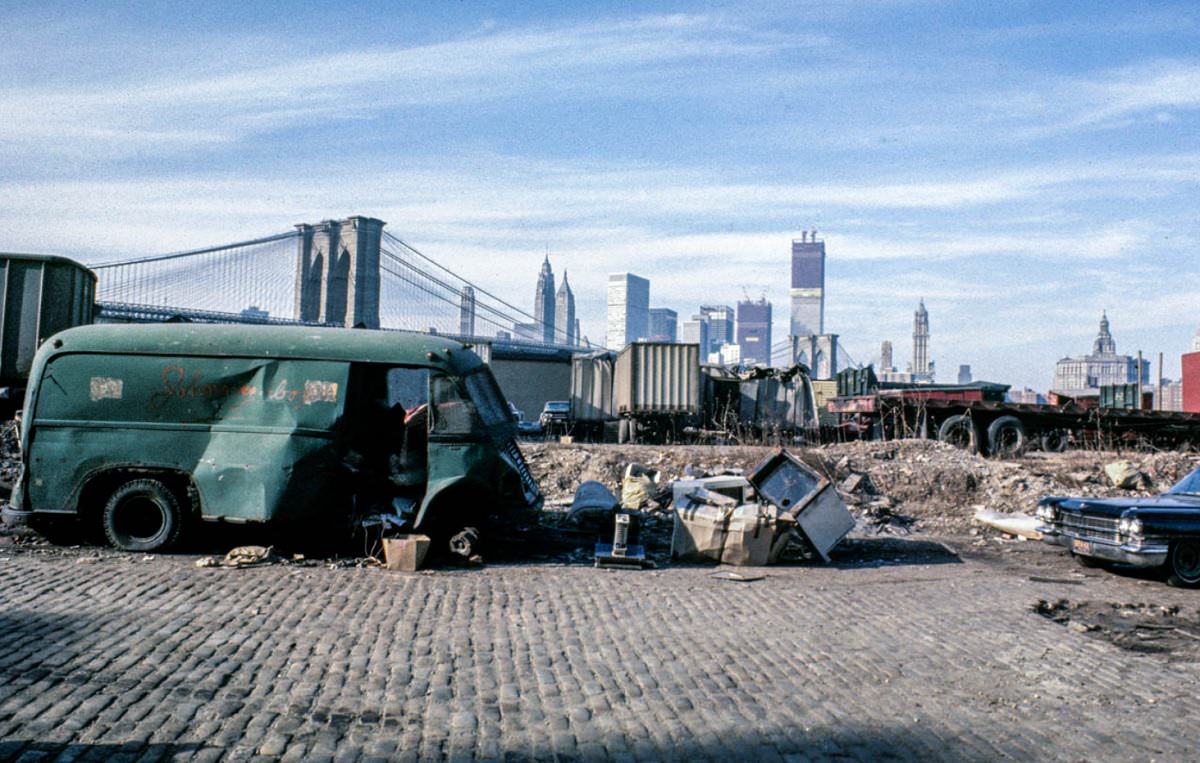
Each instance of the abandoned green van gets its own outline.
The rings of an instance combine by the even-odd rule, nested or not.
[[[542,496],[514,440],[515,421],[487,366],[467,346],[438,336],[332,328],[184,324],[98,325],[69,329],[47,340],[35,357],[26,394],[21,432],[23,467],[8,513],[33,523],[69,516],[100,530],[115,547],[147,552],[173,545],[194,519],[273,523],[311,522],[314,529],[339,522],[347,526],[370,514],[440,537],[493,517],[541,508]]]

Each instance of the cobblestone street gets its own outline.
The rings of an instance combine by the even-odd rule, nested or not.
[[[1197,662],[1124,650],[1030,612],[1038,599],[1171,600],[1195,611],[1197,594],[1167,589],[1162,583],[1091,571],[1082,576],[1041,546],[1026,553],[1051,571],[1041,578],[1018,565],[972,556],[906,557],[904,547],[930,543],[894,541],[868,562],[767,569],[764,581],[740,583],[711,579],[709,567],[678,567],[652,572],[609,572],[582,566],[491,565],[480,569],[409,574],[367,569],[274,566],[241,570],[196,569],[192,556],[40,555],[0,547],[0,760],[398,759],[617,760],[1032,759],[1181,759],[1195,757]]]

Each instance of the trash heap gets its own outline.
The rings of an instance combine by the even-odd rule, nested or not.
[[[671,558],[683,561],[715,561],[725,564],[759,566],[789,560],[818,558],[829,562],[829,552],[855,527],[855,521],[831,483],[787,451],[782,449],[744,477],[735,475],[678,480],[673,483],[674,530],[671,547]]]
[[[828,562],[830,550],[852,530],[856,523],[833,484],[784,449],[778,451],[747,475],[735,469],[720,475],[691,474],[674,481],[661,482],[659,471],[639,464],[629,464],[622,480],[620,501],[599,481],[587,480],[578,487],[567,518],[574,525],[598,529],[601,538],[595,547],[594,561],[597,567],[648,568],[643,537],[648,516],[639,510],[649,505],[671,509],[671,558],[676,560],[759,566],[784,561],[819,558]]]

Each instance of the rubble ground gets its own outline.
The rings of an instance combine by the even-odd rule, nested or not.
[[[791,450],[804,461],[838,486],[859,523],[855,533],[889,532],[958,535],[982,531],[971,519],[979,507],[1006,513],[1032,513],[1039,498],[1049,495],[1129,496],[1162,493],[1200,463],[1197,453],[1075,450],[1062,453],[1033,452],[1012,460],[985,458],[930,439],[878,442],[855,442]],[[731,467],[749,472],[777,449],[763,446],[613,445],[531,443],[521,446],[532,471],[545,493],[548,512],[564,509],[583,480],[597,480],[617,492],[626,466],[636,462],[662,471],[662,480],[680,479],[687,468],[716,474]],[[1130,461],[1149,477],[1149,485],[1139,491],[1114,487],[1104,474],[1104,465],[1121,459]]]

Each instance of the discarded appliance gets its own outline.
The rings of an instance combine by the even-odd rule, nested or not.
[[[643,545],[630,543],[632,519],[631,515],[627,513],[617,513],[614,518],[614,532],[611,544],[596,543],[594,566],[604,568],[641,569],[646,566],[645,552]]]
[[[834,487],[824,478],[783,448],[755,469],[747,478],[761,496],[779,509],[781,519],[795,521],[798,530],[825,562],[830,561],[829,552],[855,527],[855,521]]]
[[[719,476],[676,480],[671,485],[674,505],[680,506],[685,504],[689,495],[693,494],[699,489],[723,495],[728,497],[737,504],[749,503],[753,498],[753,488],[745,477],[737,475],[723,475]]]
[[[731,500],[725,505],[711,505],[690,501],[676,505],[674,513],[674,529],[672,537],[671,558],[684,561],[721,561],[730,516],[737,504]]]
[[[386,538],[382,541],[385,558],[385,565],[387,569],[413,572],[421,568],[431,543],[430,537],[422,534],[408,534],[393,538]]]
[[[776,529],[776,511],[774,507],[755,503],[739,506],[730,514],[720,560],[722,563],[738,566],[761,566],[767,564],[770,560]]]

